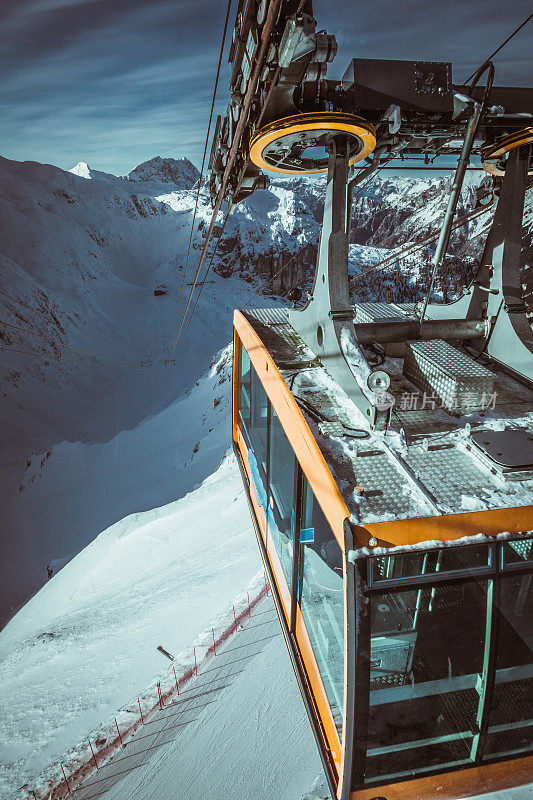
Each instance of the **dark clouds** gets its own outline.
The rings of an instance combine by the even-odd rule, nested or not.
[[[226,4],[223,0],[2,0],[0,7],[1,44],[0,49],[0,154],[12,159],[44,161],[68,168],[81,159],[98,169],[124,173],[153,155],[191,157],[196,163],[200,162]],[[425,2],[408,0],[315,0],[315,13],[320,27],[336,34],[341,48],[329,75],[340,76],[352,55],[363,57],[441,59],[454,61],[454,80],[461,81],[530,13],[530,0],[510,0],[505,4],[491,0]],[[497,83],[524,85],[530,83],[531,24],[497,56]],[[220,111],[227,104],[227,67],[220,81]]]

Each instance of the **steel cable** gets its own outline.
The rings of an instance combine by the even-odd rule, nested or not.
[[[501,45],[488,56],[482,64],[480,68],[485,66],[496,54],[500,52],[503,47],[530,21],[533,17],[533,13],[531,13],[505,40]],[[474,77],[479,70],[475,70],[462,84],[464,86]]]
[[[59,341],[59,342],[36,332],[8,323],[3,320],[0,320],[0,325],[25,333],[31,336],[37,337],[42,339],[53,345],[66,348],[89,355],[97,359],[98,361],[103,362],[103,358],[93,353],[82,348],[75,347],[66,343]],[[127,362],[116,362],[112,361],[105,365],[110,366],[131,367],[135,368],[140,365]],[[82,363],[91,363],[89,362],[79,362]]]
[[[112,363],[98,363],[83,361],[75,359],[67,359],[60,355],[55,354],[39,353],[33,350],[32,351],[28,351],[7,347],[0,345],[0,351],[9,352],[13,352],[26,355],[29,355],[47,360],[53,360],[93,367],[116,368],[123,370],[130,369],[137,369],[142,368],[142,365],[127,364],[123,365]]]
[[[226,225],[232,210],[234,206],[230,206],[227,212],[218,238],[210,260],[205,273],[203,279],[200,283],[200,289],[191,313],[185,330],[182,339],[184,339],[187,333],[193,317],[209,273]]]
[[[211,128],[221,67],[232,0],[228,0],[225,21],[218,62],[212,98],[209,118],[204,148],[198,187],[194,209],[186,259],[177,311],[177,325],[179,319],[187,273],[188,262],[192,245],[192,241],[200,194]],[[170,357],[174,356],[174,352],[179,336],[179,332],[175,343]],[[180,323],[183,325],[183,318]],[[184,317],[188,307],[188,304],[184,315]],[[181,325],[179,330],[181,331]]]
[[[231,171],[236,159],[238,150],[246,124],[246,120],[257,84],[265,61],[270,40],[280,8],[282,0],[270,0],[266,17],[261,36],[261,41],[255,64],[248,82],[235,132],[230,149],[220,187],[215,202],[209,226],[205,238],[204,243],[189,295],[172,351],[172,357],[177,346],[186,315],[204,258],[206,254],[209,241],[224,198]]]
[[[437,238],[440,233],[436,232],[429,235],[388,256],[381,261],[354,275],[355,280],[378,268],[384,268],[395,263],[400,258],[414,254],[424,248],[427,243]],[[454,221],[452,228],[454,229],[463,225],[469,221],[478,217],[490,210],[490,206],[479,209],[475,209],[464,216]]]

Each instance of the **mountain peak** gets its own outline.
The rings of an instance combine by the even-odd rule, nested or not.
[[[176,159],[157,156],[149,160],[140,164],[126,176],[129,180],[136,181],[142,181],[159,182],[167,184],[172,184],[175,188],[182,189],[187,189],[192,187],[198,179],[200,175],[199,171],[190,160],[186,158]]]
[[[88,179],[92,178],[90,166],[85,162],[80,161],[79,163],[68,171],[80,177]]]

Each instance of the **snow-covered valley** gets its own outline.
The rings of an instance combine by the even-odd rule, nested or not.
[[[4,527],[1,546],[0,631],[0,796],[21,797],[20,786],[34,787],[40,773],[51,774],[98,730],[167,672],[157,645],[162,644],[186,663],[197,637],[226,616],[260,572],[260,562],[236,463],[229,453],[231,392],[231,320],[234,307],[279,303],[288,288],[306,285],[312,274],[323,199],[323,181],[283,180],[241,204],[231,216],[187,334],[172,354],[180,307],[184,306],[211,209],[202,191],[187,276],[184,271],[198,172],[190,161],[154,158],[121,178],[78,164],[70,173],[47,165],[0,160],[2,229],[0,243],[0,371],[2,452],[0,458],[0,510]],[[291,729],[276,719],[261,740],[268,754],[263,767],[272,771],[289,744],[300,761],[299,774],[285,794],[260,772],[253,779],[265,790],[258,800],[326,797],[320,766],[284,649],[272,644],[226,702],[241,696],[242,708],[256,701],[256,733],[275,700],[291,710]],[[351,249],[351,275],[385,258],[395,248],[434,229],[444,206],[441,179],[379,178],[354,201],[354,234]],[[393,292],[408,284],[416,296],[422,261],[416,258],[399,265],[402,279],[379,289]],[[454,238],[454,252],[475,256],[464,231]],[[463,193],[463,212],[474,206],[474,179]],[[376,285],[366,280],[360,294],[365,299],[378,297]],[[271,698],[256,698],[260,680],[271,688]],[[527,796],[508,791],[504,800],[522,800]],[[270,658],[280,662],[280,677],[273,674]],[[476,221],[469,234],[482,230]]]
[[[97,174],[88,180],[89,171],[77,168],[82,177],[43,165],[3,162],[2,201],[3,228],[0,254],[2,316],[0,364],[2,450],[0,479],[3,526],[2,563],[10,566],[0,589],[0,619],[4,620],[46,580],[46,568],[80,550],[104,528],[131,512],[146,510],[181,497],[211,473],[228,445],[227,434],[215,435],[213,444],[193,453],[204,432],[202,419],[222,393],[188,402],[190,408],[169,410],[205,374],[217,352],[230,341],[233,302],[244,302],[252,294],[245,281],[213,274],[214,283],[207,285],[191,328],[175,353],[174,363],[167,363],[176,332],[178,302],[194,199],[190,187],[198,175],[191,163],[180,164],[172,183],[146,179],[144,183]],[[169,202],[179,202],[177,209],[154,198],[172,189]],[[168,294],[154,297],[154,288],[164,282]],[[208,464],[203,454],[210,446],[216,452]],[[217,419],[228,410],[225,404],[217,409]]]

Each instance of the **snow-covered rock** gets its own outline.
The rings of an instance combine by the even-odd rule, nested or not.
[[[91,170],[89,166],[86,162],[78,162],[74,167],[69,170],[72,173],[81,177],[88,179],[92,178]]]
[[[176,189],[190,189],[198,181],[200,174],[198,170],[189,159],[185,158],[180,159],[166,158],[162,158],[158,156],[140,164],[126,176],[128,180],[135,182],[143,182],[171,184]]]

